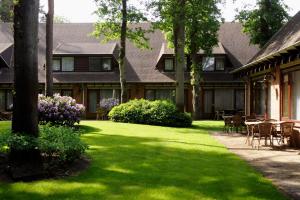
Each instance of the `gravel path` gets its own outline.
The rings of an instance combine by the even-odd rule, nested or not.
[[[292,199],[300,200],[300,150],[291,149],[277,146],[273,148],[265,146],[261,146],[259,150],[245,144],[246,138],[245,136],[240,134],[234,133],[222,133],[216,132],[212,134],[216,139],[225,145],[229,150],[238,155],[244,159],[257,169],[266,177],[271,180],[276,186],[288,196]],[[260,142],[264,144],[264,141]]]

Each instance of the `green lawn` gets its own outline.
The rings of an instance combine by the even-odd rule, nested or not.
[[[207,131],[220,128],[223,124],[219,122],[195,122],[194,127],[189,129],[173,128],[94,121],[83,121],[82,126],[86,132],[81,138],[91,146],[87,153],[92,160],[92,163],[88,170],[75,177],[59,180],[47,180],[28,183],[0,184],[0,200],[31,200],[40,199],[47,200],[51,199],[56,200],[79,200],[126,199],[130,200],[137,199],[145,200],[149,199],[166,200],[218,199],[222,200],[247,199],[285,199],[269,181],[265,179],[245,162],[229,152],[226,148],[211,137]],[[0,131],[7,128],[10,124],[1,122]]]

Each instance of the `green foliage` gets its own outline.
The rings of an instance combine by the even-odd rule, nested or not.
[[[0,0],[0,23],[1,21],[4,22],[12,22],[13,20],[13,0]]]
[[[78,132],[74,132],[74,129],[68,127],[64,127],[62,126],[58,127],[46,125],[41,127],[41,131],[39,139],[39,148],[42,153],[49,157],[53,157],[57,156],[61,162],[70,162],[78,158],[84,153],[87,148],[87,145],[83,143],[80,139],[80,133]]]
[[[179,112],[176,107],[173,103],[165,100],[150,101],[142,99],[138,100],[137,99],[120,105],[115,107],[110,111],[108,116],[112,121],[119,122],[132,123],[145,124],[165,126],[176,127],[187,127],[191,126],[192,122],[191,116],[188,114]]]
[[[2,151],[6,151],[12,148],[16,150],[20,150],[39,149],[42,155],[46,157],[51,159],[56,158],[61,162],[70,162],[80,157],[84,153],[88,146],[80,140],[80,133],[75,131],[71,128],[63,126],[58,127],[54,126],[46,125],[40,127],[40,134],[39,138],[18,134],[13,134],[8,131],[0,134],[0,148]]]
[[[99,21],[95,25],[95,29],[92,34],[104,42],[118,40],[121,38],[122,10],[122,0],[95,0],[99,9],[95,13],[99,16]],[[127,39],[139,48],[146,49],[150,49],[149,43],[149,39],[145,34],[154,31],[149,28],[145,29],[140,23],[147,21],[147,19],[142,12],[133,5],[129,5],[127,8],[127,17],[126,15],[127,23],[132,24],[129,26],[127,26],[126,35]]]
[[[257,0],[257,8],[252,9],[246,8],[240,11],[238,15],[236,15],[236,19],[240,21],[243,25],[243,31],[250,36],[250,42],[253,44],[257,44],[262,48],[269,40],[290,18],[288,12],[288,7],[284,4],[283,0]]]

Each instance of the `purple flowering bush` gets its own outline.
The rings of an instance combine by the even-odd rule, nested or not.
[[[71,97],[65,96],[61,96],[58,94],[56,94],[52,97],[47,97],[44,95],[39,95],[38,103],[39,121],[42,124],[50,123],[56,125],[61,125],[72,126],[76,123],[79,123],[81,119],[85,112],[85,107],[81,104],[77,104],[75,99]]]
[[[100,118],[101,117],[102,119],[107,118],[107,115],[112,108],[120,104],[119,99],[113,98],[108,98],[106,99],[102,99],[99,104],[97,111],[98,117],[96,118]]]

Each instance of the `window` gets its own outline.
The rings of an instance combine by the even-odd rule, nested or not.
[[[97,109],[98,99],[98,91],[96,90],[91,90],[89,91],[88,102],[89,102],[88,109],[89,107],[89,112],[94,113],[96,113]]]
[[[89,57],[89,71],[101,71],[101,58],[99,57]]]
[[[56,59],[58,58],[54,59],[53,60],[53,65],[52,68],[53,66],[53,71],[61,71],[61,59]]]
[[[157,90],[152,89],[150,90],[146,90],[145,93],[145,98],[149,100],[169,100],[173,102],[175,102],[175,90],[169,89],[155,89]]]
[[[118,89],[101,89],[97,90],[89,90],[88,93],[88,111],[91,113],[96,113],[98,104],[99,104],[101,100],[111,98],[119,99],[120,101],[120,90]]]
[[[296,71],[289,74],[284,75],[283,79],[282,88],[283,89],[282,96],[282,117],[287,119],[296,120],[300,120],[300,78],[299,80],[300,75],[300,71]]]
[[[215,89],[215,110],[233,110],[234,108],[234,90],[232,89]]]
[[[73,95],[73,91],[71,90],[61,90],[61,93],[59,93],[63,96],[67,96],[72,97]]]
[[[300,75],[300,71],[299,71],[292,73],[293,86],[292,89],[292,100],[293,104],[292,113],[292,119],[296,120],[300,120],[300,78],[299,80]]]
[[[213,57],[204,57],[202,61],[203,69],[203,71],[214,71],[215,67],[215,58]]]
[[[89,71],[111,71],[112,69],[112,62],[111,58],[92,57],[89,57]]]
[[[146,90],[145,94],[145,98],[149,100],[155,100],[155,90]]]
[[[212,113],[213,111],[213,90],[205,90],[204,93],[204,113]]]
[[[224,69],[224,65],[225,61],[224,63],[224,58],[217,58],[215,59],[216,63],[216,70],[221,71],[225,70]]]
[[[6,110],[12,110],[13,108],[13,94],[11,90],[9,90],[8,92],[7,90],[6,103]]]
[[[102,71],[111,71],[112,67],[111,69],[111,59],[109,58],[103,58],[102,61]]]
[[[74,57],[63,57],[62,60],[62,71],[67,72],[74,71]]]
[[[238,110],[244,110],[245,108],[245,91],[243,90],[236,90],[235,93],[235,108]]]
[[[164,70],[167,71],[174,71],[174,60],[171,58],[166,58],[165,61],[165,66]]]
[[[5,94],[5,90],[0,90],[0,111],[5,111],[6,110],[5,99],[6,95]]]
[[[259,81],[255,83],[254,90],[254,98],[255,114],[258,115],[264,115],[266,111],[266,94],[264,84],[262,81]]]

